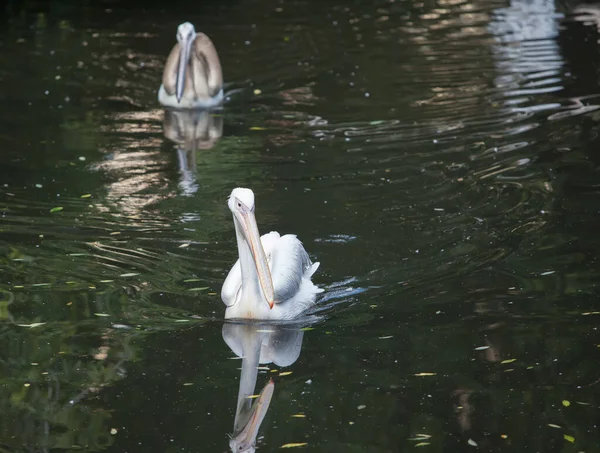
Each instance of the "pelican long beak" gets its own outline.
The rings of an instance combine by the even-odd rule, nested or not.
[[[272,279],[266,256],[261,242],[255,217],[253,211],[241,213],[243,229],[244,234],[249,245],[256,268],[262,290],[266,300],[272,310],[274,304],[274,288]]]
[[[184,93],[185,86],[186,72],[189,64],[191,49],[192,45],[194,41],[194,36],[190,35],[184,42],[180,42],[180,52],[178,64],[176,83],[176,96],[179,103]]]

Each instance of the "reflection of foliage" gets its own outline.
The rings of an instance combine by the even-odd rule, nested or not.
[[[94,409],[86,404],[85,400],[124,377],[124,362],[134,359],[134,351],[130,345],[131,333],[112,329],[95,329],[93,325],[77,325],[61,323],[34,327],[4,325],[0,327],[0,340],[3,346],[0,356],[0,401],[2,405],[0,419],[0,432],[4,443],[17,447],[71,448],[77,445],[84,447],[90,451],[96,451],[112,443],[110,432],[110,413],[102,409]]]

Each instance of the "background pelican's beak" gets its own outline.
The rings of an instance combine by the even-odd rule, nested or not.
[[[191,48],[194,40],[194,36],[190,35],[186,40],[180,43],[180,52],[177,71],[176,84],[176,96],[179,103],[184,93],[185,86],[186,72],[189,64]]]
[[[274,288],[270,271],[267,260],[260,238],[257,225],[255,218],[254,213],[252,211],[242,213],[244,232],[252,254],[256,267],[261,287],[266,300],[272,310],[274,304]]]

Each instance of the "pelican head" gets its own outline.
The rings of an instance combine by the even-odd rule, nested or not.
[[[255,292],[254,296],[265,301],[272,310],[274,303],[274,287],[267,259],[261,241],[254,213],[255,208],[253,191],[246,188],[234,188],[228,200],[228,206],[233,215],[242,272],[242,280],[252,280],[247,283]]]
[[[180,102],[184,92],[186,75],[186,70],[189,65],[190,57],[192,46],[196,37],[196,32],[194,26],[189,22],[184,22],[178,26],[176,37],[180,47],[180,51],[178,63],[176,83],[176,93],[177,101]]]

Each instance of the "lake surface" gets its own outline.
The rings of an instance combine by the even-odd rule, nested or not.
[[[356,452],[600,452],[600,343],[599,324],[600,88],[598,84],[600,6],[544,0],[331,1],[323,2],[258,0],[173,2],[9,2],[0,15],[0,216],[0,451],[5,452],[79,451],[100,452],[226,452],[249,416],[264,417],[251,437],[259,451]],[[254,189],[259,230],[297,234],[320,268],[312,280],[324,290],[314,311],[297,325],[269,326],[224,323],[220,287],[238,252],[227,196],[237,185]],[[227,98],[223,110],[165,114],[156,99],[166,56],[175,42],[176,26],[187,19],[213,39],[223,64]]]

